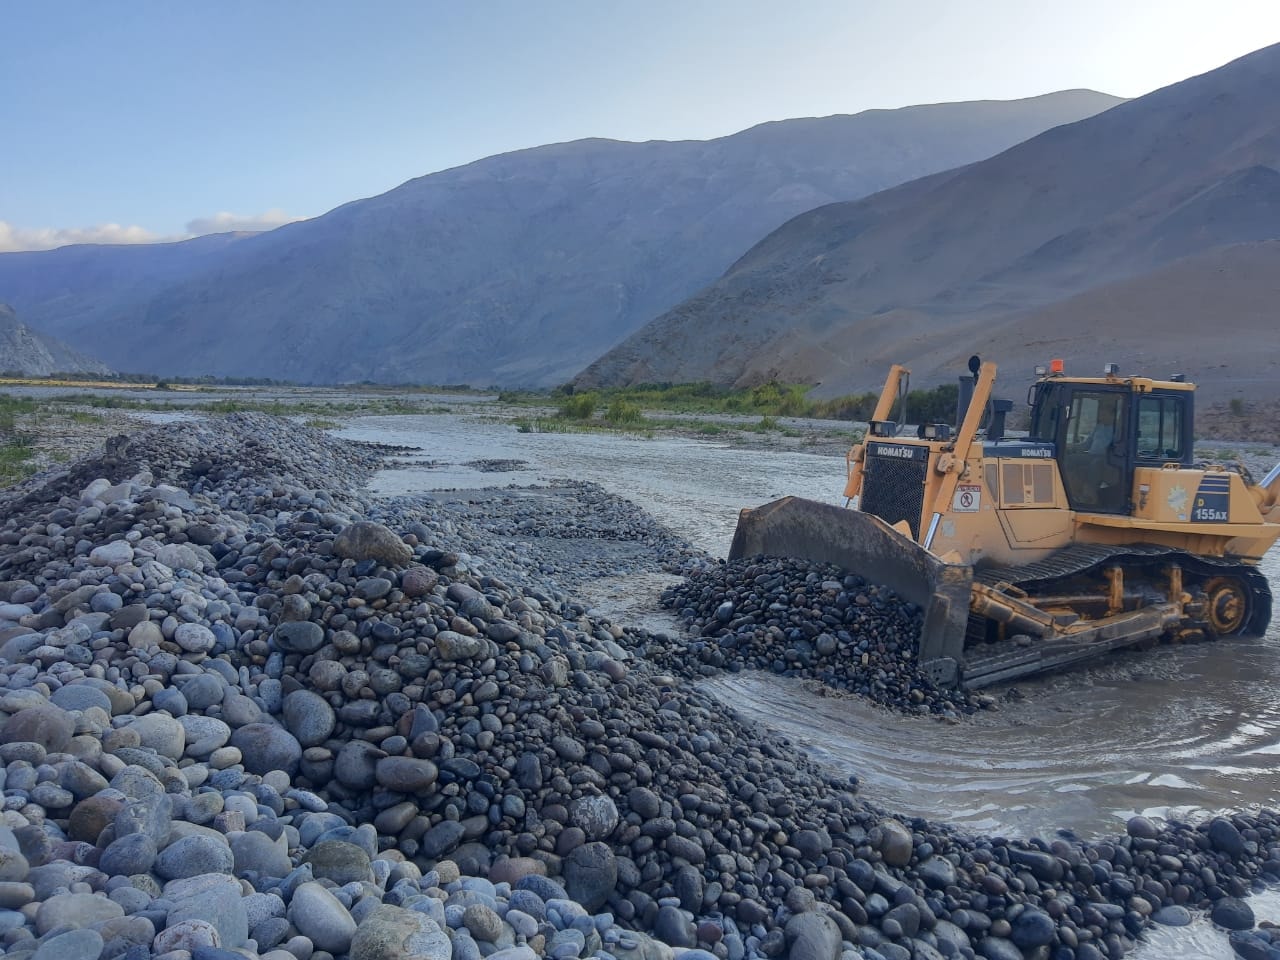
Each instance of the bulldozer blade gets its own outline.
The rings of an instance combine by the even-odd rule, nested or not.
[[[740,513],[729,556],[733,560],[762,554],[831,563],[872,582],[887,586],[905,600],[920,607],[924,615],[918,658],[922,670],[938,685],[959,684],[973,577],[972,566],[945,562],[872,514],[796,497],[786,497]]]

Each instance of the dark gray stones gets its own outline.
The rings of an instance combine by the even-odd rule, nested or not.
[[[659,637],[646,644],[646,657],[679,674],[692,676],[708,668],[736,670],[754,668],[819,679],[828,686],[850,691],[891,708],[914,714],[939,714],[954,718],[975,712],[981,702],[959,688],[937,687],[920,671],[917,654],[921,622],[918,610],[885,588],[871,584],[829,565],[801,560],[755,557],[700,569],[681,584],[664,591],[662,603],[678,611],[698,639],[692,643]]]
[[[137,833],[120,837],[107,846],[102,852],[99,862],[99,869],[108,876],[144,874],[150,871],[157,858],[157,847],[151,837],[144,833]]]
[[[162,756],[175,760],[182,757],[186,741],[184,726],[176,719],[167,715],[153,713],[138,718],[130,724],[130,729],[137,733],[142,747],[154,750]]]
[[[673,835],[666,838],[664,842],[664,847],[671,856],[687,862],[694,866],[699,866],[705,863],[706,855],[705,850],[696,840],[678,835]]]
[[[377,782],[386,789],[402,793],[416,793],[427,790],[439,777],[438,768],[430,760],[399,756],[382,758],[376,761],[375,772]]]
[[[912,833],[900,822],[890,817],[881,821],[872,833],[872,842],[887,864],[900,867],[905,866],[910,862],[914,848],[914,839]]]
[[[1037,850],[1020,850],[1012,849],[1009,853],[1010,859],[1014,864],[1027,868],[1037,880],[1049,883],[1059,882],[1063,877],[1065,872],[1063,863],[1052,854]]]
[[[160,852],[155,861],[156,872],[166,880],[184,879],[214,873],[232,873],[234,860],[231,849],[224,841],[207,836],[195,835],[180,838],[171,843]]]
[[[50,697],[50,703],[65,711],[80,711],[93,707],[98,707],[111,714],[111,700],[103,691],[95,687],[83,684],[72,684],[53,691]]]
[[[453,954],[453,947],[448,936],[436,922],[423,913],[389,904],[381,904],[360,924],[350,942],[350,960],[439,960],[449,960]]]
[[[385,756],[384,752],[374,745],[365,740],[352,740],[343,745],[339,751],[334,766],[335,776],[342,785],[350,789],[365,790],[372,788],[377,781],[376,772],[378,760]]]
[[[172,881],[164,885],[163,896],[172,905],[168,908],[166,921],[169,926],[184,923],[204,923],[211,927],[224,948],[233,949],[243,945],[248,937],[248,917],[240,883],[228,874],[207,874]]]
[[[96,960],[103,948],[104,942],[102,935],[95,930],[89,929],[75,929],[52,937],[41,944],[32,956],[32,960]]]
[[[1013,942],[1005,938],[993,936],[987,936],[976,944],[976,954],[988,960],[1024,960],[1024,954]]]
[[[317,843],[303,858],[303,862],[309,864],[317,880],[327,879],[340,886],[350,883],[373,880],[369,854],[357,845],[338,840],[328,840]]]
[[[1153,922],[1161,925],[1178,927],[1189,925],[1192,921],[1192,915],[1186,907],[1177,904],[1164,907],[1154,912],[1151,918]]]
[[[178,625],[174,632],[174,640],[181,649],[189,653],[202,654],[209,654],[217,644],[217,639],[214,633],[207,627],[198,623],[184,623]]]
[[[1127,821],[1126,828],[1128,835],[1140,839],[1156,839],[1159,834],[1157,826],[1149,818],[1141,816],[1134,816]]]
[[[619,815],[617,807],[608,795],[583,796],[571,803],[569,812],[572,824],[580,828],[588,840],[602,840],[608,837],[618,825]]]
[[[389,579],[382,577],[370,577],[362,579],[356,583],[355,588],[356,596],[367,601],[373,601],[386,596],[392,590],[394,585]]]
[[[265,723],[251,723],[234,730],[229,743],[241,752],[245,769],[251,773],[261,775],[277,770],[285,772],[291,776],[296,773],[302,754],[302,746],[294,736],[282,727]]]
[[[842,940],[839,928],[829,916],[815,912],[796,914],[786,923],[785,934],[789,948],[788,957],[792,960],[838,960],[841,954]]]
[[[487,653],[488,649],[488,643],[484,638],[476,636],[468,636],[449,630],[445,630],[438,633],[435,639],[435,646],[439,657],[445,661],[454,662],[474,659]]]
[[[181,690],[187,701],[189,710],[204,710],[223,701],[225,689],[225,682],[218,674],[206,673],[187,677],[179,681]]]
[[[420,853],[430,859],[437,859],[455,850],[465,834],[465,827],[458,821],[445,820],[430,828],[422,837],[420,843]]]
[[[229,845],[233,855],[233,868],[235,875],[240,876],[250,871],[265,877],[282,877],[288,874],[293,867],[283,835],[274,840],[266,834],[255,830],[240,833],[229,838]]]
[[[797,831],[792,839],[792,844],[800,853],[803,858],[810,861],[815,861],[832,848],[832,842],[828,833],[824,830],[805,828]]]
[[[279,624],[273,634],[274,642],[280,650],[290,653],[309,654],[319,650],[324,643],[324,630],[319,624],[306,620],[301,621],[290,621]]]
[[[430,593],[439,581],[439,575],[429,567],[415,565],[410,567],[403,572],[400,579],[401,588],[406,596],[414,599],[422,597]]]
[[[100,922],[123,916],[125,911],[119,905],[103,897],[88,893],[63,893],[48,898],[38,906],[35,916],[35,929],[41,937],[56,927],[69,927],[75,929],[88,928]]]
[[[696,946],[696,926],[683,910],[673,905],[663,905],[658,911],[654,924],[654,935],[660,940],[672,947],[689,948]]]
[[[1024,950],[1029,950],[1050,944],[1055,940],[1056,926],[1052,918],[1044,911],[1034,908],[1027,908],[1013,920],[1010,938],[1013,943]]]
[[[1245,853],[1245,841],[1238,828],[1228,819],[1221,817],[1216,817],[1210,823],[1208,831],[1208,837],[1213,848],[1233,857],[1238,857]]]
[[[589,842],[575,848],[564,861],[563,868],[566,889],[570,898],[578,901],[589,911],[594,911],[602,907],[616,886],[618,877],[618,865],[613,851],[607,844],[600,842]]]
[[[332,707],[324,698],[308,690],[297,690],[287,695],[283,702],[283,716],[286,727],[304,748],[321,744],[332,734],[336,724],[336,717]]]
[[[127,798],[117,813],[113,823],[117,838],[137,833],[145,833],[158,848],[164,847],[169,838],[173,810],[172,801],[157,780],[138,767],[126,767],[112,782],[112,786],[125,792]]]
[[[1246,930],[1252,928],[1255,923],[1255,917],[1251,907],[1241,899],[1234,897],[1223,897],[1214,904],[1211,910],[1211,917],[1213,922],[1229,930]]]
[[[134,960],[163,947],[190,952],[193,960],[232,960],[252,932],[261,955],[362,960],[534,960],[530,943],[555,960],[610,954],[619,960],[659,960],[673,946],[693,960],[839,956],[841,945],[889,960],[1121,955],[1144,922],[1182,923],[1191,907],[1214,902],[1232,924],[1230,897],[1244,896],[1255,877],[1280,877],[1280,822],[1267,810],[1193,827],[1131,819],[1125,836],[1109,842],[986,840],[873,811],[786,745],[743,728],[691,682],[771,652],[785,672],[857,682],[865,651],[871,675],[925,712],[964,706],[911,683],[906,607],[873,585],[769,561],[703,583],[715,588],[687,602],[700,621],[698,637],[658,639],[595,619],[564,591],[532,587],[506,567],[506,537],[549,577],[561,574],[566,543],[549,539],[552,523],[509,492],[482,495],[484,504],[381,502],[378,516],[409,535],[420,563],[400,572],[377,560],[334,556],[333,535],[360,514],[355,502],[287,478],[246,478],[259,457],[217,467],[221,444],[203,443],[196,501],[217,538],[209,552],[165,552],[187,571],[177,578],[149,559],[190,521],[144,497],[109,512],[113,535],[139,534],[133,566],[84,568],[94,530],[63,534],[76,514],[0,520],[0,557],[25,579],[0,582],[0,643],[13,656],[0,689],[0,713],[80,710],[65,754],[36,741],[0,743],[11,829],[0,827],[0,936],[15,957],[53,948],[59,927],[39,946],[16,931],[48,898],[89,891],[126,912],[91,924],[107,960]],[[638,543],[657,543],[618,503],[586,489],[603,507],[572,516],[573,533],[635,531]],[[63,601],[72,625],[47,623],[27,646],[7,625]],[[592,573],[621,556],[574,539],[567,552]],[[65,544],[75,560],[18,555],[22,538]],[[145,649],[128,649],[127,633],[145,622]],[[143,480],[124,482],[122,497],[142,496]],[[1263,957],[1262,936],[1235,941]]]
[[[487,905],[479,903],[473,903],[464,909],[462,920],[463,925],[477,941],[492,943],[497,943],[503,936],[505,928],[501,917]]]
[[[646,787],[634,787],[627,795],[628,804],[632,810],[643,819],[648,820],[657,817],[661,811],[660,800],[656,793]]]
[[[398,536],[384,525],[368,521],[358,521],[344,528],[333,542],[334,556],[359,561],[371,560],[389,566],[403,566],[411,560],[413,555],[411,548]]]
[[[288,918],[292,924],[318,948],[333,954],[340,954],[348,951],[357,928],[356,922],[341,902],[328,889],[316,882],[306,882],[297,887],[289,904]]]
[[[955,866],[947,859],[937,856],[932,856],[917,866],[917,873],[926,884],[933,889],[940,890],[956,883],[957,877]]]
[[[0,744],[27,742],[39,744],[48,752],[61,752],[66,750],[75,731],[75,719],[64,710],[51,704],[42,706],[32,706],[19,710],[8,718],[0,730]]]

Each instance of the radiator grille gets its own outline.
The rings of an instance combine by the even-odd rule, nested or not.
[[[913,539],[918,541],[928,463],[926,459],[915,460],[876,456],[873,444],[865,462],[861,506],[863,511],[877,516],[891,525],[904,520],[909,523]]]

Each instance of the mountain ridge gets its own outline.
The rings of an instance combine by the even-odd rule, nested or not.
[[[384,194],[343,204],[325,215],[252,236],[168,254],[169,263],[143,270],[130,253],[125,279],[68,281],[58,252],[0,255],[0,296],[13,300],[29,323],[92,349],[111,363],[174,374],[263,375],[316,383],[369,380],[546,386],[563,381],[639,326],[715,278],[757,238],[811,205],[869,192],[908,177],[981,157],[1056,123],[1109,107],[1120,100],[1083,90],[1022,100],[933,105],[763,124],[713,141],[574,141],[497,155],[409,181]],[[45,257],[16,265],[13,256]]]
[[[958,336],[972,328],[1036,322],[1039,310],[1105,285],[1159,273],[1178,260],[1236,244],[1265,243],[1280,234],[1280,121],[1268,107],[1280,93],[1280,44],[1075,123],[1060,125],[987,159],[907,183],[857,201],[832,204],[798,215],[759,242],[713,283],[660,317],[584,370],[576,380],[580,386],[693,379],[748,384],[773,376],[822,382],[821,393],[853,392],[878,384],[889,361],[913,362],[938,337]],[[956,372],[925,364],[919,370],[930,382],[950,379]],[[1128,323],[1148,322],[1150,338],[1159,340],[1158,321],[1130,314]],[[1096,352],[1081,338],[1082,357]]]
[[[114,372],[104,364],[80,353],[60,341],[37,333],[18,319],[15,311],[8,304],[0,303],[0,371],[17,373],[24,376],[46,376],[52,373],[75,372],[108,375]]]

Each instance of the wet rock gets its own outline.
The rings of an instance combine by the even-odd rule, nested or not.
[[[398,536],[384,525],[367,521],[358,521],[344,528],[333,543],[333,552],[335,556],[361,561],[374,561],[390,566],[403,566],[411,560],[413,555],[411,548]]]
[[[291,776],[296,773],[302,754],[302,746],[295,737],[284,728],[266,723],[250,723],[235,730],[231,735],[230,744],[240,750],[245,768],[248,772],[261,775],[277,770],[282,771]]]
[[[359,925],[350,943],[350,960],[407,960],[419,958],[426,960],[448,960],[452,955],[452,946],[448,937],[434,920],[422,913],[387,904],[381,904]]]
[[[914,849],[914,838],[910,831],[900,822],[888,817],[878,824],[873,842],[886,863],[892,866],[905,866],[910,862]]]
[[[1210,823],[1207,837],[1214,848],[1232,857],[1240,857],[1245,851],[1245,841],[1238,828],[1228,819],[1221,817],[1216,817]]]
[[[1214,904],[1211,911],[1211,915],[1213,922],[1229,930],[1244,930],[1252,928],[1255,923],[1255,917],[1251,907],[1242,900],[1234,897],[1223,897]]]
[[[87,928],[99,922],[122,916],[125,912],[119,905],[105,898],[87,893],[65,893],[50,897],[41,903],[35,913],[35,927],[38,934],[43,936],[56,927]]]
[[[609,846],[600,842],[591,842],[575,848],[566,860],[563,866],[568,896],[579,902],[589,911],[597,910],[606,902],[616,885],[618,877],[618,867],[615,855]]]
[[[287,621],[278,625],[272,637],[278,648],[286,652],[304,654],[315,653],[324,643],[324,632],[320,625],[310,621]]]
[[[330,735],[336,726],[336,716],[330,704],[317,694],[306,690],[298,690],[287,695],[284,699],[283,706],[285,726],[303,748],[322,744]]]
[[[339,886],[355,882],[361,882],[372,879],[369,854],[354,844],[336,840],[328,840],[319,843],[312,847],[302,861],[312,867],[313,875],[318,879],[329,879]]]
[[[1029,908],[1021,913],[1014,919],[1010,936],[1013,943],[1024,950],[1032,949],[1050,944],[1055,939],[1056,927],[1051,917],[1041,909]]]
[[[33,706],[21,709],[11,715],[0,729],[0,744],[5,744],[25,742],[38,744],[48,752],[62,752],[67,749],[75,730],[75,721],[66,711],[51,705]]]
[[[792,960],[838,960],[841,954],[842,940],[839,929],[833,920],[821,913],[801,913],[791,918],[786,925],[785,934],[789,949],[788,957]]]
[[[326,888],[315,882],[300,884],[294,892],[288,911],[288,920],[318,948],[333,954],[340,954],[348,951],[357,928],[356,923],[342,903]]]

